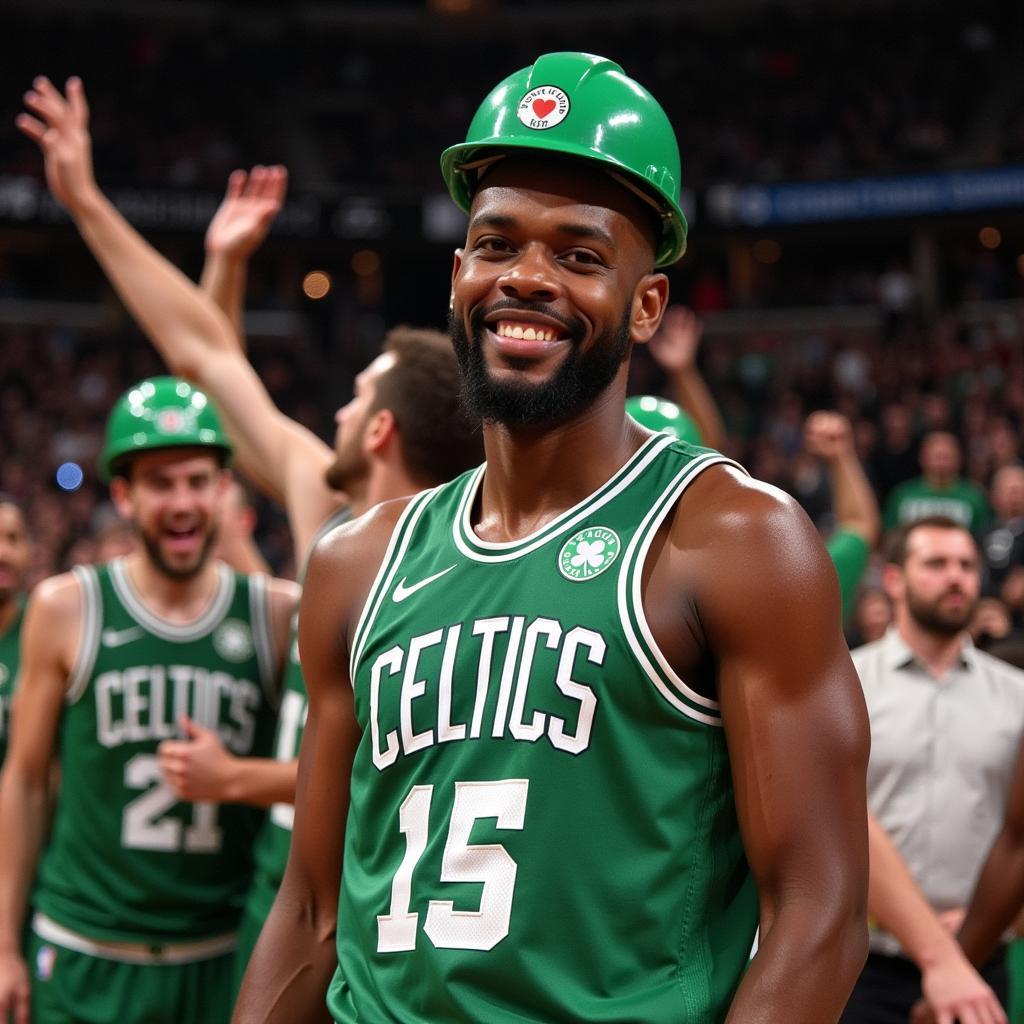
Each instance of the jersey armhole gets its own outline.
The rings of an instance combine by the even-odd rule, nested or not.
[[[248,577],[250,612],[250,620],[259,675],[261,685],[272,707],[279,708],[282,687],[278,684],[283,676],[283,671],[279,673],[277,669],[278,663],[273,631],[273,618],[270,605],[271,597],[267,574],[263,573],[253,573]]]
[[[710,452],[694,459],[680,470],[649,509],[627,548],[617,583],[619,613],[624,635],[632,653],[644,674],[670,706],[692,720],[720,728],[722,723],[719,703],[693,689],[674,670],[656,642],[643,609],[642,594],[643,569],[655,536],[663,522],[676,506],[691,483],[705,470],[714,465],[728,465],[746,473],[742,466],[717,453]]]
[[[94,566],[78,565],[71,570],[79,585],[82,601],[81,633],[76,657],[67,681],[65,700],[67,704],[74,704],[81,698],[91,677],[99,649],[102,627],[102,598],[97,574]]]

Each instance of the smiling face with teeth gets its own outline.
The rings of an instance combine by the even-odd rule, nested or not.
[[[140,453],[132,459],[127,477],[115,477],[111,484],[112,497],[120,514],[131,522],[138,533],[149,558],[158,570],[172,579],[188,579],[197,575],[208,561],[220,524],[223,501],[231,481],[216,456],[201,448],[171,448]]]
[[[613,179],[581,162],[544,155],[516,155],[503,158],[490,170],[474,197],[466,246],[455,254],[450,331],[463,374],[467,400],[483,419],[513,426],[555,424],[576,418],[612,386],[624,391],[630,345],[648,341],[656,329],[667,299],[666,276],[652,271],[657,227],[641,202]]]

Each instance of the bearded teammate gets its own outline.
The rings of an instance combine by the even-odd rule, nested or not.
[[[215,399],[236,447],[238,465],[287,509],[297,556],[303,560],[317,535],[377,504],[446,481],[481,461],[482,453],[477,425],[459,406],[459,372],[447,338],[433,331],[404,327],[389,332],[380,355],[356,377],[353,399],[336,414],[338,429],[334,449],[279,411],[244,355],[242,304],[248,259],[258,247],[283,201],[286,177],[283,167],[232,173],[226,196],[208,230],[201,291],[141,238],[101,194],[93,176],[86,104],[80,80],[70,80],[66,100],[46,79],[38,79],[27,103],[42,120],[23,115],[18,125],[43,148],[49,187],[75,220],[83,236],[128,307],[174,371],[198,382]],[[257,869],[240,931],[237,969],[242,972],[284,873],[291,836],[296,763],[306,712],[306,697],[293,629],[273,762],[236,758],[211,730],[194,729],[189,741],[166,741],[159,760],[168,784],[181,799],[224,799],[272,807],[256,849]]]
[[[31,552],[28,530],[23,511],[13,498],[0,494],[0,766],[2,766],[6,752],[11,706],[18,669],[20,636],[23,619],[25,579]]]
[[[452,195],[471,214],[467,240],[454,261],[451,326],[468,393],[485,419],[486,466],[442,488],[383,506],[322,540],[310,560],[300,620],[300,644],[309,694],[292,851],[286,876],[254,955],[235,1015],[236,1022],[318,1020],[332,972],[328,1008],[335,1021],[635,1021],[826,1022],[837,1018],[866,953],[866,726],[863,702],[839,628],[839,597],[824,550],[805,516],[781,493],[751,480],[720,456],[632,426],[623,413],[628,352],[654,335],[667,301],[666,267],[684,251],[685,223],[678,205],[679,153],[665,115],[650,95],[609,61],[583,54],[553,54],[503,81],[482,104],[465,143],[446,151],[441,164]],[[759,906],[763,944],[746,967]]]
[[[138,551],[100,568],[82,567],[40,583],[26,611],[21,674],[11,742],[0,794],[0,1016],[13,1009],[17,1024],[29,1021],[29,970],[19,953],[19,936],[28,891],[42,844],[50,757],[60,747],[61,779],[51,837],[41,861],[29,953],[33,1024],[112,1021],[157,1024],[225,1021],[230,1013],[233,948],[261,815],[251,808],[182,801],[162,782],[156,749],[164,739],[205,726],[239,756],[269,753],[281,662],[297,589],[286,581],[239,575],[211,557],[229,478],[223,466],[231,448],[206,395],[179,378],[157,378],[141,382],[121,398],[110,416],[101,464],[119,512],[134,523],[141,541]]]

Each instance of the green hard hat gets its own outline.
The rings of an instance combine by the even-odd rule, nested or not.
[[[138,452],[178,447],[208,447],[219,451],[225,463],[232,453],[232,447],[215,408],[205,393],[184,379],[167,376],[146,379],[133,386],[118,399],[108,418],[104,446],[99,460],[101,475],[105,481],[116,475],[119,464],[128,456]]]
[[[504,150],[541,150],[594,161],[657,209],[663,230],[656,255],[656,266],[665,266],[678,260],[686,250],[687,223],[680,207],[680,161],[676,136],[662,107],[647,90],[625,74],[619,65],[603,57],[577,52],[543,54],[532,66],[519,70],[498,84],[482,103],[472,121],[465,142],[446,149],[441,156],[441,173],[456,204],[467,213],[482,169]]]
[[[667,433],[681,440],[698,445],[703,443],[697,423],[676,403],[654,396],[634,396],[626,399],[625,408],[627,414],[642,425],[654,431]]]

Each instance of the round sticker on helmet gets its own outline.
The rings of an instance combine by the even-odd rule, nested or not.
[[[556,86],[542,86],[530,90],[519,102],[517,115],[521,123],[530,129],[545,130],[561,123],[569,113],[570,103],[568,95]]]

